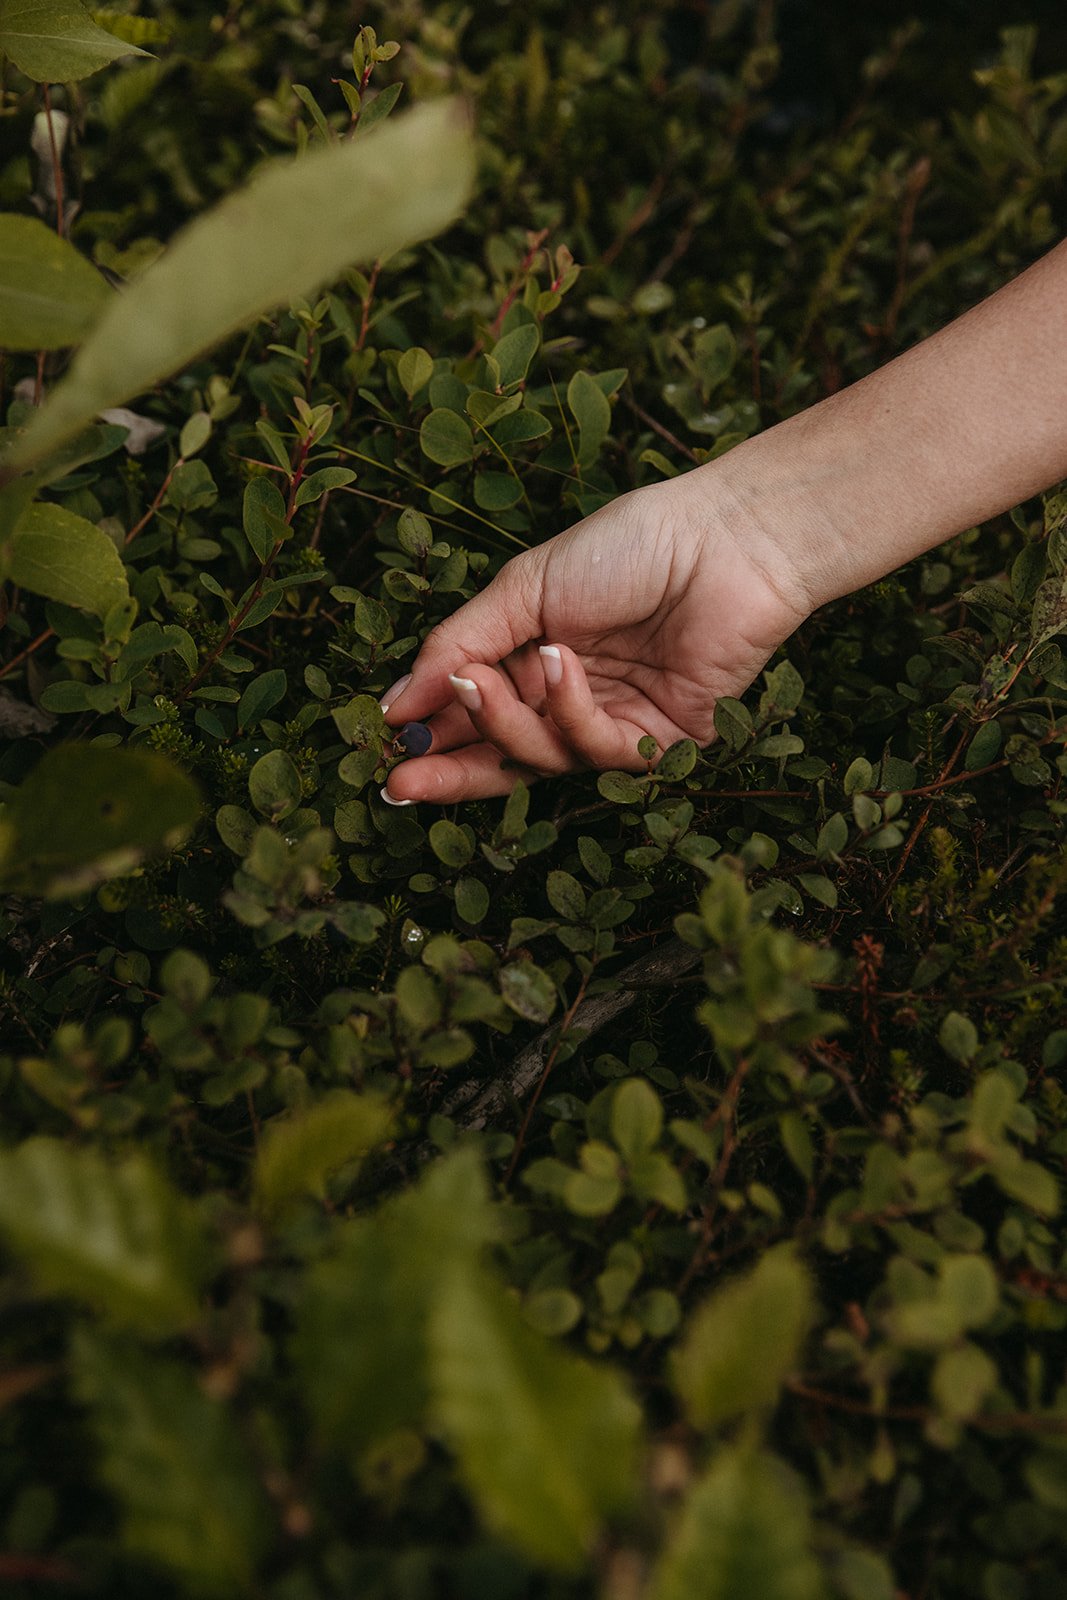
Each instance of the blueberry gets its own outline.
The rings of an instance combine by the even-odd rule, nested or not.
[[[410,755],[417,756],[427,753],[432,742],[432,732],[426,724],[419,722],[410,722],[403,725],[396,737],[396,742]]]

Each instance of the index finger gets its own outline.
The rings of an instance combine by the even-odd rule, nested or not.
[[[409,682],[389,700],[385,718],[390,725],[427,718],[454,699],[448,676],[470,660],[495,664],[541,634],[544,559],[537,549],[512,557],[482,592],[474,596],[430,632],[411,667]]]

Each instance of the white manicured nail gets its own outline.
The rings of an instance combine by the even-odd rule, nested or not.
[[[459,676],[450,674],[448,678],[456,693],[457,697],[466,709],[474,711],[480,710],[482,705],[482,698],[478,686],[473,680]]]
[[[380,708],[384,714],[388,710],[389,706],[399,695],[411,680],[412,674],[407,673],[385,690],[379,702]]]
[[[549,645],[539,647],[539,654],[542,660],[544,674],[546,683],[550,686],[556,686],[561,682],[563,671],[561,652],[558,647]]]
[[[380,793],[383,800],[388,804],[392,806],[399,807],[408,806],[414,804],[413,800],[405,799],[396,799],[390,796],[385,786],[381,786]]]

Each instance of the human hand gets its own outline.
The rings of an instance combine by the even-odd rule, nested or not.
[[[802,584],[777,546],[716,492],[716,468],[711,465],[660,485],[629,492],[545,544],[513,557],[487,587],[429,633],[408,677],[382,698],[390,725],[432,719],[432,748],[392,771],[385,796],[393,805],[424,800],[440,804],[507,793],[517,781],[583,768],[644,770],[637,740],[650,733],[662,749],[687,735],[703,746],[713,738],[713,708],[720,695],[739,696],[778,646],[814,608]]]

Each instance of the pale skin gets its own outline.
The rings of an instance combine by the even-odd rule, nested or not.
[[[866,378],[737,447],[720,459],[666,482],[626,494],[559,536],[510,560],[488,586],[428,634],[410,674],[382,698],[390,725],[433,718],[431,751],[395,767],[384,792],[391,804],[422,801],[438,805],[507,793],[517,781],[582,769],[645,769],[636,742],[650,733],[662,749],[684,736],[710,743],[716,698],[741,695],[773,653],[817,607],[875,580],[961,531],[997,514],[1067,476],[1067,241],[981,304]]]

